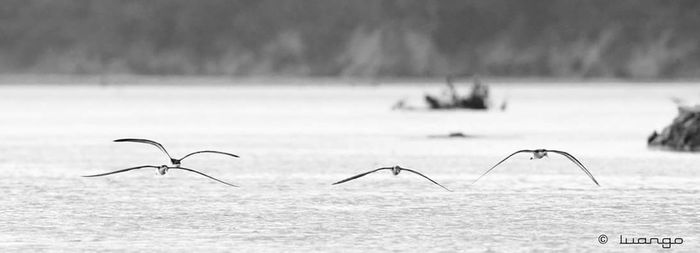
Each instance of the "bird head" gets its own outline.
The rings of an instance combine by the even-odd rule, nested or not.
[[[393,175],[398,175],[400,172],[402,168],[400,166],[396,165],[397,166],[392,167],[392,170],[391,168]]]
[[[166,165],[161,165],[158,169],[158,173],[161,175],[165,175],[167,171],[170,168]]]
[[[533,151],[533,157],[531,157],[531,161],[533,159],[540,159],[546,156],[547,156],[547,151],[544,149],[538,149]]]

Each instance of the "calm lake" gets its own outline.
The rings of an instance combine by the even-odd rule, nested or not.
[[[700,100],[700,85],[689,83],[490,83],[494,103],[507,102],[507,110],[395,111],[390,107],[401,99],[420,107],[424,93],[439,94],[443,84],[418,82],[381,84],[323,81],[286,83],[282,81],[215,83],[199,80],[168,85],[157,82],[111,85],[0,85],[0,200],[0,247],[3,251],[30,250],[91,251],[95,250],[134,251],[356,251],[616,251],[629,252],[662,250],[661,245],[619,245],[619,237],[683,238],[683,244],[672,246],[673,252],[697,252],[700,245],[700,154],[649,150],[646,146],[647,135],[670,124],[677,110],[670,96]],[[111,140],[130,137],[161,141],[174,157],[198,150],[220,150],[240,155],[240,159],[210,154],[194,155],[182,164],[241,187],[229,187],[193,173],[173,170],[161,177],[151,168],[95,178],[80,177],[134,166],[167,164],[166,156],[153,146],[135,143],[115,143]],[[602,185],[598,188],[578,167],[564,157],[551,154],[549,158],[530,161],[528,153],[514,156],[472,186],[471,182],[494,164],[518,149],[562,149],[576,156]],[[416,175],[405,172],[395,176],[385,170],[336,186],[331,183],[375,168],[397,165],[417,170],[455,191],[450,193]],[[460,131],[469,138],[430,138]],[[602,234],[610,238],[606,245],[598,242]]]

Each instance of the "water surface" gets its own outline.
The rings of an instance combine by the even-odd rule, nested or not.
[[[402,97],[419,106],[423,92],[439,92],[439,84],[409,84],[345,86],[321,83],[309,85],[260,84],[212,85],[205,82],[174,86],[151,84],[103,86],[0,86],[0,191],[0,248],[7,250],[116,250],[313,251],[525,251],[562,250],[595,251],[661,251],[658,245],[618,245],[618,235],[633,237],[683,237],[684,245],[673,245],[674,252],[699,249],[700,155],[648,150],[644,141],[651,131],[663,129],[677,113],[668,96],[699,96],[700,86],[689,84],[542,84],[495,83],[492,89],[496,101],[508,100],[507,111],[392,111],[389,107]],[[188,172],[174,171],[159,177],[151,169],[98,178],[84,178],[79,176],[146,164],[159,165],[168,162],[158,150],[146,145],[110,142],[122,137],[140,137],[160,141],[177,157],[201,148],[228,151],[242,156],[239,160],[209,154],[190,158],[182,164],[241,186],[234,189]],[[579,157],[601,184],[598,188],[575,165],[560,156],[531,162],[526,154],[516,156],[472,186],[473,179],[514,150],[537,148],[563,149]],[[455,191],[450,193],[413,174],[403,173],[396,177],[386,171],[333,187],[330,183],[377,167],[397,164],[418,170]],[[459,131],[475,138],[427,138]],[[601,233],[610,237],[608,244],[597,243]]]

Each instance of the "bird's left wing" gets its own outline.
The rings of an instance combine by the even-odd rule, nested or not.
[[[203,173],[195,170],[182,167],[172,167],[169,169],[179,169],[188,171],[196,173],[211,179],[224,184],[234,187],[238,187],[238,186],[228,183],[210,176]]]
[[[600,186],[596,179],[593,176],[589,170],[577,159],[572,155],[566,152],[557,150],[547,150],[550,152],[556,153],[561,155],[567,158],[578,166],[583,172],[587,174],[590,179],[597,185]]]
[[[428,180],[441,187],[445,189],[446,190],[451,192],[451,190],[447,188],[433,180],[426,176],[416,171],[410,169],[402,168],[400,169],[405,170],[416,174],[423,177]]]
[[[179,160],[183,160],[188,157],[196,154],[205,153],[212,153],[225,155],[237,158],[240,156],[233,154],[219,151],[205,150],[203,151],[199,151],[193,152],[184,156]]]

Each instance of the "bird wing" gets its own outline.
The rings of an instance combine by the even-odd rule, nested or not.
[[[345,182],[359,178],[371,173],[375,172],[380,170],[391,169],[390,167],[382,167],[384,168],[380,168],[370,171],[360,174],[354,176],[334,183],[332,185],[340,184]]]
[[[447,188],[433,180],[426,176],[416,171],[410,169],[402,168],[400,169],[405,170],[416,174],[423,177],[437,185],[445,189],[446,190],[451,192],[451,190]]]
[[[210,176],[203,173],[195,170],[182,167],[170,167],[170,169],[179,169],[188,171],[196,173],[211,179],[224,184],[234,187],[238,187],[238,186],[228,183]]]
[[[157,166],[145,165],[146,166],[141,166],[124,169],[110,172],[106,173],[91,175],[87,175],[82,177],[96,177],[119,173],[128,171],[133,170],[144,168],[158,168]]]
[[[184,156],[179,160],[183,160],[188,157],[192,155],[203,153],[212,153],[226,155],[237,158],[239,158],[240,157],[234,154],[224,152],[208,150],[203,150],[205,151],[199,151],[193,152]]]
[[[577,159],[572,155],[566,152],[557,150],[547,150],[550,152],[556,153],[564,156],[570,160],[578,166],[582,171],[588,175],[596,185],[600,186],[596,179],[593,176],[588,169],[586,169],[584,165]]]
[[[165,153],[168,157],[172,159],[172,158],[163,146],[159,143],[151,140],[143,139],[134,139],[128,138],[126,139],[118,139],[113,141],[116,142],[132,142],[143,143],[152,145],[156,147]]]
[[[519,150],[506,157],[492,167],[471,183],[473,184],[475,183],[481,178],[487,174],[491,171],[496,167],[514,155],[519,153],[528,152],[535,152],[532,150]]]

